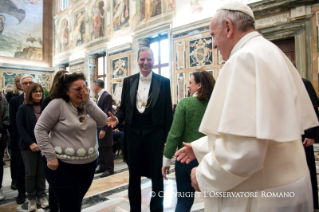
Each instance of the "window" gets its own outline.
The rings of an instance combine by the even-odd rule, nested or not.
[[[104,54],[102,55],[98,55],[96,59],[97,63],[97,68],[96,66],[97,73],[97,77],[98,79],[102,79],[105,83],[106,86],[106,75],[107,77],[106,70],[106,65],[105,63],[106,59],[106,55]]]
[[[154,72],[163,76],[169,78],[169,47],[168,38],[166,33],[164,33],[157,35],[153,36],[150,40],[150,48],[152,49],[154,56],[154,63],[153,70]]]
[[[60,0],[60,11],[62,11],[69,7],[69,0]]]

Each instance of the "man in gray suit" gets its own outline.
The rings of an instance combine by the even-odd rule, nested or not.
[[[107,126],[103,126],[105,127],[98,128],[97,131],[98,140],[99,146],[99,168],[95,173],[103,173],[100,177],[102,178],[114,174],[114,162],[113,145],[112,132],[112,128]],[[94,81],[93,86],[93,90],[98,96],[97,104],[101,110],[103,110],[107,115],[107,113],[112,111],[112,97],[104,88],[104,81],[100,79]]]

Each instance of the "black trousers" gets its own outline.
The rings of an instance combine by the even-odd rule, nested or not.
[[[23,160],[20,149],[18,146],[14,151],[15,152],[16,164],[16,184],[18,191],[24,193],[26,192],[25,183],[25,168]]]
[[[141,211],[141,176],[145,176],[151,178],[152,182],[152,189],[153,193],[150,204],[150,210],[153,212],[163,212],[163,178],[161,172],[162,165],[163,145],[163,130],[159,129],[151,132],[145,135],[141,134],[137,134],[131,130],[127,129],[127,151],[128,155],[129,175],[129,179],[128,194],[131,210],[133,212]]]
[[[99,147],[99,161],[98,159],[99,165],[101,170],[106,171],[113,172],[114,170],[114,159],[113,146],[109,146],[111,147]]]
[[[3,161],[4,151],[6,146],[6,142],[0,141],[0,152],[1,164],[2,164],[0,168],[0,190],[2,187],[3,175],[4,171],[3,166]]]
[[[81,212],[81,207],[82,201],[91,184],[93,180],[95,170],[97,166],[97,160],[87,164],[71,164],[65,163],[59,160],[59,165],[57,170],[52,170],[45,166],[44,167],[44,172],[51,189],[57,198],[58,204],[60,208],[60,212]]]

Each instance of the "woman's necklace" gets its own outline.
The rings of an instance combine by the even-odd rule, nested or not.
[[[72,103],[70,100],[70,105],[71,105],[74,111],[78,112],[78,111]]]

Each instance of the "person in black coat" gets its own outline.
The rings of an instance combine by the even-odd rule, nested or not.
[[[49,206],[46,198],[45,187],[45,179],[43,167],[43,163],[41,153],[34,134],[34,129],[37,121],[41,114],[41,106],[43,99],[43,89],[41,85],[37,83],[32,83],[34,84],[30,85],[26,93],[24,103],[19,107],[16,118],[17,118],[17,126],[20,136],[19,141],[19,145],[21,153],[25,167],[25,183],[29,201],[28,206],[28,211],[37,211],[37,205],[36,198],[43,209]]]
[[[169,79],[152,72],[154,61],[153,52],[148,47],[144,47],[139,50],[137,61],[141,72],[124,79],[120,107],[115,116],[109,112],[108,125],[113,127],[117,124],[125,120],[125,125],[124,158],[127,162],[129,169],[129,180],[128,193],[131,211],[141,211],[141,175],[152,179],[152,190],[154,194],[151,199],[150,206],[150,211],[163,211],[163,195],[160,194],[163,192],[163,177],[161,173],[163,151],[165,142],[172,123],[172,109],[170,83]]]
[[[11,155],[10,162],[11,180],[12,178],[11,188],[12,190],[16,190],[17,189],[16,184],[16,168],[17,170],[16,163],[16,156],[15,152],[17,151],[18,145],[13,144],[10,142]],[[12,91],[8,91],[5,97],[7,101],[8,104],[12,98],[19,95],[23,93],[22,84],[21,86],[20,80],[23,75],[24,74],[17,74],[14,79]],[[12,131],[11,124],[9,124],[9,128],[8,128],[10,136],[11,139],[14,136]]]
[[[305,131],[305,133],[302,137],[303,144],[305,148],[306,158],[308,166],[310,172],[311,180],[313,191],[313,199],[314,209],[319,209],[318,204],[318,191],[317,176],[315,160],[314,153],[313,144],[318,142],[318,133],[319,127],[315,127]],[[319,105],[319,101],[316,93],[310,81],[306,80],[307,79],[302,79],[308,93],[318,119],[319,119],[318,109]]]
[[[23,204],[25,201],[25,191],[26,193],[25,184],[25,172],[23,160],[22,158],[20,149],[18,144],[19,138],[19,133],[17,128],[16,119],[16,114],[20,105],[23,104],[24,98],[24,96],[28,88],[33,82],[33,77],[30,75],[23,75],[20,80],[22,86],[23,92],[23,93],[18,96],[13,97],[10,101],[9,104],[9,116],[12,136],[11,137],[11,147],[16,146],[14,147],[14,151],[16,162],[16,186],[18,190],[18,195],[15,201],[19,204]]]

